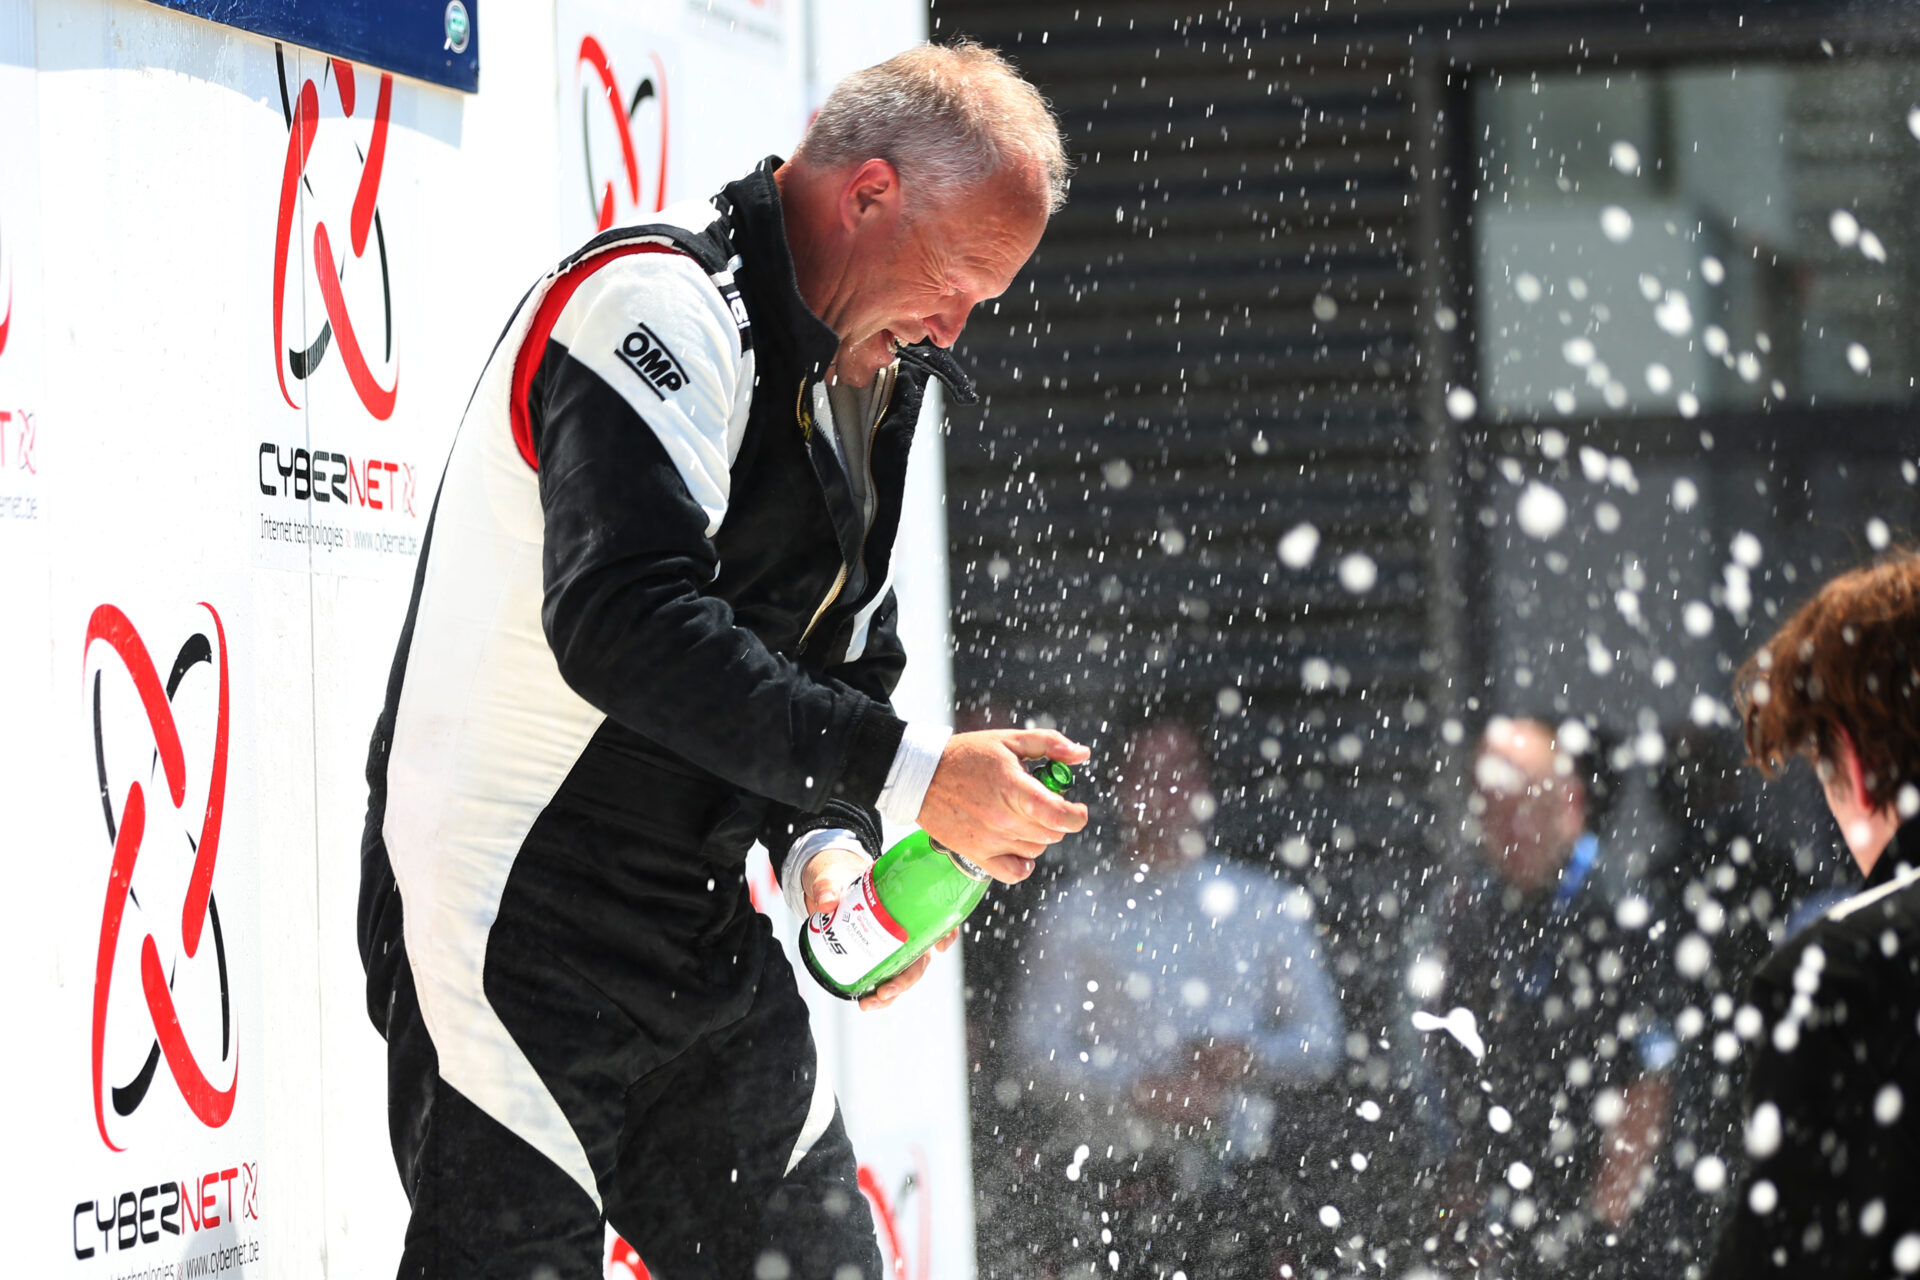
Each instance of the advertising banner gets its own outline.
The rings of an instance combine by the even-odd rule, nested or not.
[[[460,94],[327,46],[316,50],[134,0],[0,0],[0,714],[0,833],[31,872],[27,909],[0,941],[34,1050],[5,1069],[17,1106],[0,1191],[15,1209],[5,1273],[87,1279],[388,1275],[408,1212],[387,1144],[384,1046],[368,1019],[354,931],[367,750],[445,458],[475,379],[520,295],[552,262],[600,230],[712,192],[767,154],[789,152],[830,79],[921,38],[919,9],[884,5],[856,23],[799,0],[572,0],[488,9],[489,65],[480,93]],[[921,1280],[972,1273],[959,962],[946,956],[916,996],[873,1018],[816,993],[816,1037],[842,1103],[893,1274]],[[938,431],[917,446],[899,589],[912,653],[902,712],[949,719]],[[796,932],[758,855],[753,887],[789,943]],[[645,1262],[610,1236],[608,1275],[642,1276]]]

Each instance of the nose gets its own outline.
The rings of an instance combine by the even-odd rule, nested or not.
[[[944,348],[951,348],[962,333],[972,306],[963,298],[957,300],[934,313],[921,318],[928,335],[935,344]]]

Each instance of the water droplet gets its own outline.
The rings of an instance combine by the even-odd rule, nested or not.
[[[1312,299],[1311,310],[1316,320],[1323,322],[1331,321],[1337,316],[1339,309],[1337,301],[1329,295],[1321,294]]]
[[[1857,341],[1847,345],[1846,356],[1849,365],[1856,374],[1865,375],[1870,369],[1870,354],[1865,346]]]
[[[1533,1181],[1533,1171],[1525,1162],[1515,1161],[1509,1167],[1506,1173],[1506,1180],[1516,1190],[1525,1190],[1531,1186]]]
[[[1724,1160],[1714,1155],[1705,1155],[1695,1162],[1693,1173],[1693,1180],[1697,1189],[1704,1193],[1713,1194],[1723,1190],[1727,1181],[1727,1167]]]
[[[1510,1111],[1503,1106],[1495,1105],[1489,1109],[1488,1116],[1489,1127],[1497,1133],[1506,1133],[1511,1130],[1513,1123]]]
[[[1632,142],[1625,140],[1617,140],[1612,143],[1610,150],[1610,160],[1616,170],[1625,175],[1632,176],[1639,170],[1641,163],[1640,153]]]
[[[1514,278],[1513,286],[1516,294],[1523,303],[1531,304],[1538,301],[1543,294],[1543,288],[1539,279],[1530,272],[1522,272]]]
[[[1447,411],[1454,420],[1463,422],[1472,419],[1477,409],[1477,398],[1472,390],[1462,386],[1455,386],[1448,391],[1445,400]]]
[[[1342,1218],[1339,1210],[1330,1204],[1321,1208],[1319,1212],[1319,1219],[1323,1225],[1331,1229],[1339,1226]]]
[[[1584,337],[1574,337],[1565,341],[1562,346],[1563,356],[1568,363],[1577,367],[1584,367],[1592,363],[1596,357],[1596,348],[1592,341]]]
[[[1613,243],[1621,243],[1630,238],[1633,230],[1633,220],[1631,214],[1624,208],[1618,205],[1609,205],[1602,209],[1600,216],[1600,223],[1603,234]]]
[[[1708,284],[1717,286],[1725,281],[1725,268],[1723,263],[1716,257],[1710,255],[1701,259],[1700,270],[1702,279]]]

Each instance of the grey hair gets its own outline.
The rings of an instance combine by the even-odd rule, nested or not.
[[[902,185],[944,202],[1003,170],[1032,167],[1044,181],[1050,214],[1065,204],[1070,170],[1058,121],[1044,97],[997,52],[968,41],[947,45],[921,45],[842,79],[829,95],[796,150],[795,159],[828,170],[877,158],[890,162],[901,175]]]

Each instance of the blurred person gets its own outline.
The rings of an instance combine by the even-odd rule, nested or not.
[[[1052,1121],[1052,1157],[1069,1161],[1073,1181],[1112,1186],[1069,1231],[1096,1260],[1114,1250],[1129,1275],[1268,1276],[1287,1250],[1281,1235],[1319,1205],[1290,1204],[1280,1185],[1298,1163],[1274,1149],[1289,1092],[1330,1078],[1341,1061],[1342,1015],[1315,936],[1311,899],[1271,869],[1239,860],[1216,847],[1209,829],[1216,805],[1199,739],[1185,724],[1162,721],[1137,730],[1125,745],[1115,791],[1124,837],[1111,859],[1047,893],[1039,924],[1024,950],[1029,959],[1012,1036],[1047,1103],[1065,1098]],[[1077,1262],[1070,1242],[1059,1263]]]
[[[1474,866],[1444,886],[1439,916],[1444,976],[1427,1029],[1425,1052],[1438,1075],[1449,1133],[1440,1178],[1442,1252],[1456,1267],[1503,1277],[1662,1274],[1626,1232],[1650,1187],[1669,1116],[1674,1038],[1656,1003],[1658,959],[1650,954],[1652,906],[1643,896],[1609,897],[1596,871],[1602,848],[1588,821],[1587,789],[1575,751],[1540,720],[1494,717],[1478,743],[1469,808],[1476,837]]]
[[[787,161],[771,158],[718,193],[595,238],[530,289],[497,344],[462,420],[439,492],[369,759],[359,936],[371,1016],[388,1044],[389,1130],[411,1213],[402,1276],[596,1276],[609,1221],[661,1275],[879,1276],[880,1257],[850,1142],[819,1063],[795,977],[748,894],[743,865],[756,837],[767,846],[795,915],[827,910],[879,852],[880,816],[918,825],[1004,882],[1024,879],[1043,850],[1086,817],[1024,774],[1022,756],[1085,760],[1086,750],[1051,732],[958,733],[900,720],[889,701],[904,664],[889,570],[922,392],[930,376],[972,394],[948,348],[977,304],[1006,290],[1063,198],[1067,168],[1057,123],[1037,91],[990,50],[923,45],[841,81]],[[918,963],[867,999],[883,1007],[919,978]]]
[[[1920,555],[1903,552],[1833,579],[1796,613],[1738,672],[1735,692],[1750,761],[1771,778],[1798,756],[1812,762],[1843,840],[1865,881],[1861,889],[1794,936],[1756,973],[1736,1027],[1751,1039],[1744,1146],[1750,1161],[1726,1220],[1709,1276],[1714,1280],[1746,1280],[1765,1275],[1863,1278],[1920,1274],[1920,928],[1920,587]]]

